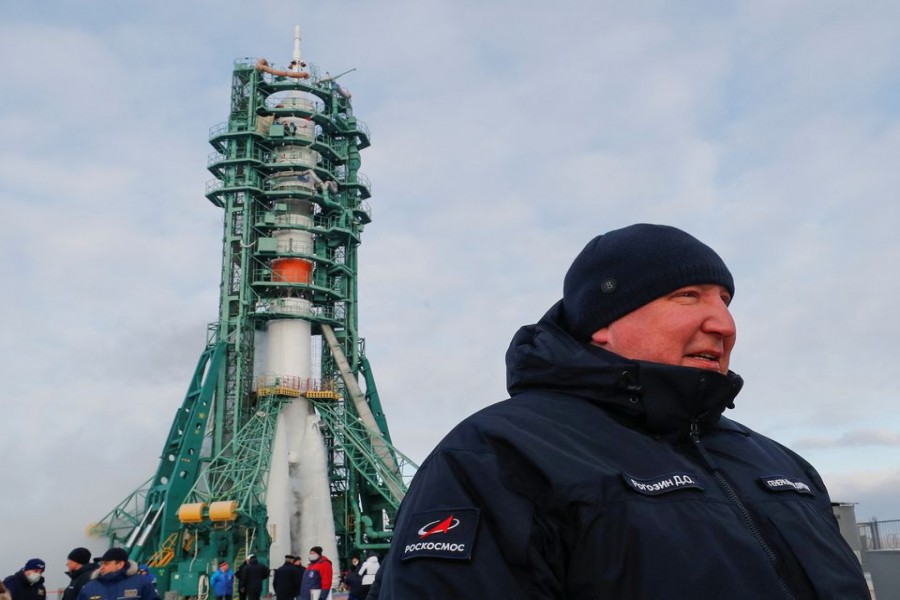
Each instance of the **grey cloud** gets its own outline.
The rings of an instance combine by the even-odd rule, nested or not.
[[[748,381],[732,416],[782,440],[799,440],[840,500],[860,502],[860,513],[896,519],[887,491],[898,482],[860,464],[851,478],[837,449],[859,449],[858,463],[897,461],[896,365],[898,258],[895,157],[900,149],[897,114],[884,93],[898,79],[894,61],[900,42],[889,27],[897,7],[885,2],[847,9],[835,3],[800,9],[780,2],[753,2],[709,12],[664,3],[630,6],[608,2],[416,4],[388,2],[347,6],[274,4],[268,10],[210,2],[188,3],[171,13],[137,5],[95,13],[25,11],[24,21],[5,17],[0,39],[18,50],[0,54],[11,92],[0,101],[0,134],[14,143],[0,151],[0,271],[11,290],[0,297],[8,343],[0,353],[8,388],[8,428],[19,433],[0,440],[4,455],[27,456],[43,479],[32,483],[20,461],[4,464],[1,476],[27,490],[27,504],[7,497],[3,514],[32,525],[33,539],[0,552],[9,573],[24,555],[56,556],[56,570],[86,521],[100,516],[150,474],[217,306],[221,214],[203,198],[208,128],[227,118],[232,60],[245,55],[287,62],[293,23],[303,25],[305,56],[333,73],[358,67],[341,81],[353,90],[356,112],[373,130],[373,146],[363,153],[363,171],[374,180],[373,215],[361,247],[361,326],[396,445],[418,462],[459,419],[505,396],[503,353],[517,326],[535,321],[560,295],[563,274],[573,256],[597,233],[635,221],[668,222],[683,227],[718,249],[736,272],[739,339],[733,365]],[[90,494],[76,493],[85,487],[67,461],[89,470]],[[65,511],[57,489],[69,490]]]
[[[895,446],[900,446],[900,432],[885,430],[855,430],[844,432],[837,436],[831,437],[818,436],[814,437],[805,437],[797,440],[794,445],[798,448],[803,449],[852,447],[867,446],[875,447],[884,446],[888,447]]]

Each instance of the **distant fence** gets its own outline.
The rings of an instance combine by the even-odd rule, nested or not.
[[[900,520],[878,521],[874,521],[858,523],[859,533],[863,550],[873,550],[900,549]]]

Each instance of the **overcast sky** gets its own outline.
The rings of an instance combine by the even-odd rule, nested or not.
[[[291,60],[293,25],[302,25],[304,58],[333,74],[356,68],[340,80],[352,92],[355,112],[373,131],[361,170],[373,181],[372,215],[360,249],[360,324],[395,444],[416,462],[461,418],[506,396],[504,352],[518,326],[536,321],[561,295],[563,273],[582,246],[597,233],[636,222],[668,223],[685,229],[718,250],[735,275],[738,340],[731,366],[747,380],[730,416],[792,447],[817,466],[836,501],[856,503],[857,519],[900,519],[900,394],[897,299],[900,294],[900,29],[900,3],[779,0],[626,3],[603,1],[280,1],[102,2],[4,2],[0,7],[0,257],[4,423],[0,444],[0,577],[13,573],[32,555],[47,559],[49,584],[64,585],[64,557],[76,544],[102,550],[105,540],[86,540],[82,532],[151,475],[218,306],[222,213],[204,198],[209,129],[227,119],[233,59],[262,56],[282,66]]]

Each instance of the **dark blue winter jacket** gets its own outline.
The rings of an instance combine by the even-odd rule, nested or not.
[[[159,600],[158,593],[149,576],[138,574],[138,565],[131,560],[126,567],[118,571],[106,574],[101,574],[99,569],[95,571],[92,579],[82,589],[77,600]]]
[[[390,551],[368,600],[487,598],[594,600],[603,599],[861,599],[869,597],[859,562],[841,536],[822,479],[808,463],[787,448],[721,415],[742,388],[741,378],[735,374],[628,360],[570,337],[561,326],[557,304],[538,324],[520,329],[507,352],[509,400],[495,404],[466,419],[443,440],[421,466],[401,507]]]
[[[12,600],[46,600],[46,594],[43,576],[37,582],[33,584],[29,582],[23,569],[4,579],[3,583],[11,594]]]
[[[312,589],[321,589],[321,577],[318,571],[311,569],[306,569],[304,573],[298,598],[301,600],[310,600]]]

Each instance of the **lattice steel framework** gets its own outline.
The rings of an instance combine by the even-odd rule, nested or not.
[[[219,315],[163,450],[158,474],[130,495],[92,529],[109,537],[113,543],[127,545],[134,560],[151,562],[161,591],[173,591],[185,596],[202,596],[209,567],[222,559],[238,561],[251,552],[265,556],[271,541],[266,526],[266,488],[277,419],[282,408],[300,394],[312,401],[322,419],[340,558],[361,550],[388,547],[393,519],[415,465],[393,447],[358,325],[358,248],[362,231],[370,221],[368,180],[360,173],[360,151],[370,145],[369,129],[353,115],[349,94],[332,77],[321,77],[313,65],[306,76],[286,76],[261,59],[240,59],[233,66],[229,122],[211,128],[209,170],[216,178],[207,185],[206,197],[224,212]],[[316,383],[304,387],[254,383],[255,332],[265,330],[272,319],[299,319],[310,323],[313,337],[328,334],[328,343],[322,342]],[[307,261],[311,266],[308,279],[283,278],[272,265],[282,259]],[[306,231],[313,244],[300,248],[278,246],[274,231]],[[312,215],[300,219],[290,209],[290,203],[307,202]],[[299,132],[282,124],[300,119],[304,125]]]

